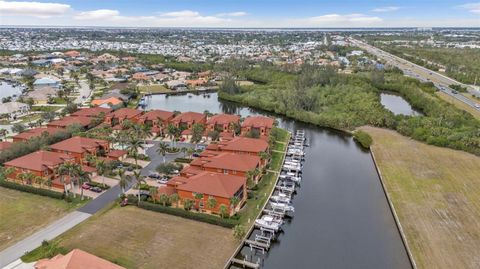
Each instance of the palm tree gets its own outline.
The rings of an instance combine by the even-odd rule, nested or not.
[[[39,186],[41,189],[44,182],[45,181],[43,177],[39,176],[35,176],[34,179],[35,184],[39,185]]]
[[[160,131],[158,135],[158,136],[162,135],[163,137],[164,129],[164,121],[159,117],[157,117],[156,122],[157,127],[161,130]]]
[[[153,201],[153,203],[156,203],[158,192],[158,188],[154,187],[151,187],[149,190],[150,195]],[[163,193],[162,195],[164,195]]]
[[[120,180],[119,179],[119,184],[122,190],[122,193],[125,193],[125,190],[126,188],[132,180],[132,177],[129,175],[125,175],[125,170],[123,169],[119,169],[118,172]]]
[[[247,171],[246,175],[247,179],[247,187],[250,189],[254,187],[254,172],[255,174],[254,170],[249,170],[251,171]]]
[[[141,185],[146,183],[146,182],[143,175],[140,174],[142,173],[138,170],[135,170],[133,173],[136,180],[136,188],[138,188],[138,203],[140,203]]]
[[[169,197],[171,202],[176,204],[176,207],[178,207],[179,197],[180,196],[176,193],[172,193],[174,194],[170,195],[170,197]]]
[[[129,152],[134,158],[136,166],[138,166],[138,155],[139,149],[144,149],[144,146],[142,141],[137,137],[132,135],[132,136],[129,137],[127,144],[127,149]]]
[[[209,197],[207,201],[207,207],[211,209],[211,210],[215,208],[217,204],[217,200],[213,197]]]
[[[166,158],[165,158],[167,151],[169,147],[168,147],[167,143],[163,142],[160,142],[158,148],[156,150],[157,153],[163,156],[163,163],[167,162],[166,161]]]
[[[65,164],[60,165],[58,169],[58,173],[60,176],[60,180],[64,187],[64,191],[66,195],[68,193],[67,188],[66,179],[65,181],[65,176],[69,175],[69,170],[68,163],[63,163]]]
[[[226,215],[228,215],[228,208],[225,204],[221,204],[219,208],[219,212],[222,218],[225,218]]]
[[[25,184],[26,181],[28,183],[26,184],[31,184],[31,183],[35,176],[31,173],[29,172],[25,172],[23,173],[17,174],[17,179],[18,179],[23,183],[21,184]]]
[[[166,194],[161,194],[159,200],[160,204],[161,202],[163,206],[166,206],[167,202],[168,204],[169,198]]]
[[[232,209],[235,209],[240,201],[241,200],[237,197],[235,196],[230,199],[230,203],[232,207]]]
[[[5,129],[0,129],[0,138],[6,138],[8,131]]]
[[[63,163],[59,168],[59,174],[64,175],[62,176],[68,175],[70,178],[70,183],[74,198],[77,196],[73,190],[74,188],[74,183],[76,179],[79,175],[80,173],[81,167],[79,164],[71,163]],[[62,179],[64,184],[65,192],[67,192],[66,187],[66,182],[64,176]]]
[[[96,167],[98,175],[101,176],[102,180],[102,184],[106,184],[104,182],[104,176],[107,172],[108,167],[107,166],[106,162],[102,159],[98,159],[96,163]]]
[[[184,209],[188,211],[191,210],[192,207],[194,202],[193,201],[193,200],[186,198],[188,199],[185,199],[183,203],[184,207]]]
[[[194,123],[192,127],[192,131],[191,142],[195,144],[195,149],[197,149],[197,145],[202,139],[204,131],[204,125],[198,123]]]
[[[84,195],[84,191],[82,187],[83,183],[87,182],[91,182],[91,173],[90,173],[86,171],[82,171],[84,170],[80,169],[78,177],[78,184],[81,190],[81,199],[83,202]]]
[[[189,147],[187,149],[187,153],[189,156],[191,160],[192,158],[193,153],[195,153],[195,150],[193,148]]]
[[[185,159],[186,157],[187,151],[187,147],[183,147],[179,150],[183,153],[184,157]]]
[[[170,136],[171,140],[171,145],[173,148],[174,137],[176,136],[177,130],[178,129],[175,125],[171,124],[168,124],[167,127],[167,134]]]
[[[0,174],[1,174],[0,179],[5,179],[11,174],[14,172],[15,172],[15,168],[11,167],[7,167],[9,168],[2,168],[0,169],[1,173]]]
[[[204,195],[200,193],[195,193],[194,197],[196,201],[196,205],[198,203],[199,205],[199,201],[203,199]]]

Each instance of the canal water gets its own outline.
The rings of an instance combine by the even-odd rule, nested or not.
[[[295,210],[294,217],[283,225],[283,230],[267,254],[258,253],[252,260],[257,261],[257,256],[263,258],[263,268],[275,269],[302,268],[412,268],[389,207],[370,154],[359,147],[350,136],[337,132],[277,116],[280,126],[290,130],[304,129],[310,147],[306,147],[306,160],[304,166],[302,183],[293,200]],[[186,95],[178,96],[153,95],[147,102],[147,109],[156,109],[203,112],[207,110],[213,113],[233,113],[245,116],[255,114],[267,114],[258,110],[247,108],[234,103],[219,101],[214,93],[207,96]],[[242,254],[252,259],[249,247],[244,247],[239,258],[243,259]]]
[[[411,105],[404,99],[400,96],[395,94],[387,93],[381,93],[380,96],[382,105],[391,111],[396,115],[402,114],[408,116],[414,116],[421,115],[423,114],[413,109]]]
[[[12,96],[14,95],[19,96],[22,92],[20,86],[13,87],[13,85],[4,81],[1,81],[0,79],[0,100],[5,97]]]

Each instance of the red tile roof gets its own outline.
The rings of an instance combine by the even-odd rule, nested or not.
[[[111,112],[112,109],[108,108],[98,107],[93,107],[91,108],[84,108],[77,111],[71,114],[71,116],[76,116],[93,117],[97,116],[102,112],[106,114],[110,112]]]
[[[193,112],[185,112],[178,115],[173,119],[172,118],[172,122],[179,123],[188,122],[192,122],[196,123],[204,121],[206,119],[206,115],[201,113]]]
[[[238,122],[240,121],[240,117],[238,115],[224,114],[217,114],[208,119],[207,124],[217,124],[222,125],[229,124],[232,122]]]
[[[128,152],[125,150],[111,150],[107,153],[107,157],[115,158],[119,158],[127,154]]]
[[[251,117],[247,117],[242,124],[242,127],[247,127],[260,128],[264,127],[267,128],[272,128],[274,123],[274,119],[269,117],[261,116],[249,116]]]
[[[117,110],[109,113],[107,116],[110,117],[122,119],[129,119],[133,118],[142,114],[143,112],[139,110],[130,108],[121,108]]]
[[[79,249],[75,249],[64,255],[60,254],[50,259],[42,259],[35,263],[34,268],[37,269],[95,269],[93,268],[102,269],[125,269],[125,268],[86,252]]]
[[[69,126],[74,124],[78,124],[84,127],[86,127],[91,123],[92,119],[93,118],[88,117],[78,116],[68,116],[61,119],[50,122],[46,125],[49,127],[56,127],[65,128]]]
[[[151,121],[157,121],[158,117],[159,118],[164,121],[171,119],[174,115],[174,113],[172,112],[161,110],[151,110],[140,117],[139,120],[144,121],[150,120]]]
[[[236,192],[244,185],[246,184],[246,178],[244,177],[235,176],[209,172],[203,172],[203,173],[190,177],[186,183],[181,185],[177,186],[177,190],[187,191],[220,197],[228,198],[233,197]]]
[[[73,160],[71,156],[66,154],[46,151],[40,150],[15,159],[5,163],[4,165],[36,171],[44,171],[46,167],[53,167],[61,164],[68,160]]]
[[[35,129],[30,129],[23,132],[14,136],[13,135],[13,139],[21,139],[26,140],[31,139],[31,138],[40,136],[45,132],[49,134],[49,135],[53,135],[54,134],[63,131],[57,128],[33,128]]]
[[[7,149],[14,143],[3,141],[1,142],[0,143],[0,151],[3,150]]]
[[[190,164],[194,165],[198,165],[202,166],[206,168],[223,169],[245,172],[255,169],[259,165],[261,160],[259,156],[250,155],[242,154],[237,154],[228,152],[224,152],[216,156],[211,157],[199,158]]]
[[[160,195],[164,194],[168,196],[169,196],[175,193],[175,191],[176,191],[174,187],[168,186],[161,186],[158,188],[157,195],[159,198],[160,196]]]
[[[53,150],[70,152],[79,153],[83,153],[94,149],[101,146],[108,145],[108,142],[104,140],[76,136],[62,141],[52,145],[49,147]]]
[[[229,151],[248,152],[257,153],[265,151],[268,149],[268,143],[265,141],[261,139],[250,138],[244,137],[236,137],[231,140],[226,142],[221,142],[225,144],[219,146],[222,151]]]

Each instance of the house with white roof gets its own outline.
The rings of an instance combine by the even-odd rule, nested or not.
[[[48,87],[59,88],[60,86],[60,82],[51,78],[47,77],[43,77],[43,78],[36,79],[34,83],[34,87],[39,87],[37,88],[44,87]]]

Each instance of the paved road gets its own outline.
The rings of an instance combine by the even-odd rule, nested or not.
[[[30,251],[41,245],[41,242],[45,240],[51,240],[75,226],[91,216],[91,214],[81,212],[75,211],[70,213],[62,218],[54,222],[45,228],[10,247],[0,252],[0,269],[20,258],[25,252]]]
[[[74,102],[78,104],[81,104],[87,100],[90,96],[92,92],[89,87],[88,82],[85,80],[80,80],[79,83],[80,88],[79,89],[79,95]],[[86,98],[83,98],[84,97]]]
[[[466,87],[470,94],[480,97],[480,91],[470,85],[466,85],[444,75],[408,61],[392,54],[386,52],[368,44],[352,38],[349,40],[355,45],[364,49],[371,54],[383,59],[389,64],[397,67],[404,71],[405,75],[424,81],[432,81],[438,89],[447,94],[480,111],[480,107],[476,107],[476,103],[472,100],[460,94],[454,94],[452,89],[447,86],[454,84]]]

